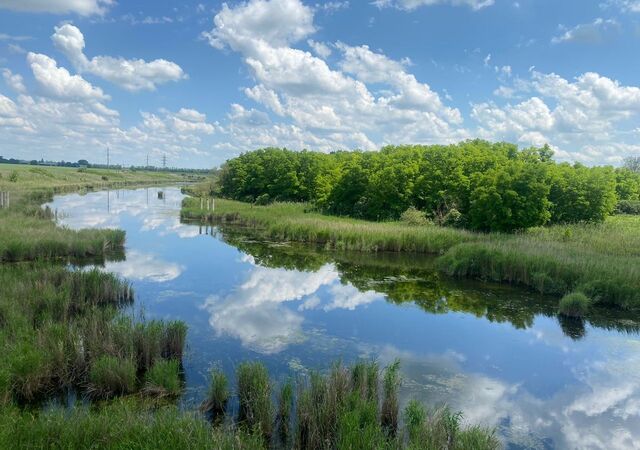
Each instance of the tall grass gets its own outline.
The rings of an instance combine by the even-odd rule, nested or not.
[[[122,251],[125,239],[125,233],[120,230],[84,230],[76,231],[65,228],[57,227],[53,220],[51,211],[40,207],[41,203],[51,200],[52,191],[15,194],[10,208],[0,209],[0,262],[32,261],[38,259],[64,259],[86,257],[104,257],[115,252]]]
[[[0,397],[29,402],[41,397],[45,397],[65,387],[70,387],[102,397],[125,394],[140,388],[145,374],[157,361],[183,354],[178,345],[184,344],[185,325],[179,322],[139,321],[118,312],[118,307],[132,300],[132,291],[128,283],[111,274],[98,271],[69,270],[63,267],[40,264],[21,264],[17,265],[0,265],[0,317],[2,324],[0,331],[0,349],[4,356],[0,369]],[[133,367],[134,383],[130,382],[131,367]]]
[[[214,423],[221,423],[226,413],[230,395],[228,384],[228,380],[224,372],[218,369],[213,369],[210,374],[209,388],[206,401],[202,404],[202,409],[210,413]]]
[[[259,431],[266,441],[270,440],[273,430],[273,407],[271,401],[271,384],[268,372],[266,368],[262,363],[256,362],[241,363],[237,370],[239,408],[238,419],[239,423],[251,431]]]
[[[475,239],[474,235],[466,231],[432,225],[422,226],[415,226],[399,222],[375,222],[323,215],[312,211],[310,205],[291,203],[277,203],[267,206],[258,206],[230,200],[215,199],[215,211],[200,210],[200,198],[188,198],[184,200],[181,215],[184,220],[204,220],[241,225],[260,231],[262,235],[271,238],[319,244],[331,249],[369,251],[403,251],[429,253],[441,253],[453,245]]]
[[[182,391],[182,382],[180,378],[180,363],[176,360],[160,360],[155,362],[153,366],[148,370],[145,376],[145,381],[144,392],[148,395],[158,398],[167,397],[178,397]]]
[[[517,234],[483,234],[429,224],[413,225],[401,222],[372,222],[325,215],[312,211],[310,205],[290,203],[275,203],[268,206],[260,206],[216,198],[215,212],[200,208],[200,198],[188,198],[183,201],[182,215],[184,219],[204,220],[222,224],[232,224],[248,228],[266,238],[314,243],[332,249],[426,253],[439,254],[438,268],[450,276],[474,278],[521,285],[542,293],[562,296],[574,290],[581,290],[597,304],[625,309],[640,309],[640,216],[616,216],[608,218],[604,224],[579,224],[568,226],[539,227]]]
[[[90,408],[78,406],[70,410],[55,409],[47,411],[31,413],[14,408],[0,409],[0,448],[8,450],[21,449],[82,450],[92,448],[154,450],[159,449],[186,450],[191,449],[252,450],[264,448],[260,437],[254,437],[240,431],[229,431],[213,427],[197,414],[181,411],[177,407],[167,406],[145,405],[132,398],[125,398],[106,404],[100,408]]]
[[[136,364],[131,360],[104,355],[94,361],[89,373],[89,387],[88,392],[92,397],[105,398],[132,393],[136,390]]]

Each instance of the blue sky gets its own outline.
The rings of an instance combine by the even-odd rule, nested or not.
[[[158,163],[164,153],[173,166],[210,167],[244,151],[266,146],[327,151],[356,148],[374,150],[385,144],[420,143],[448,143],[476,137],[514,142],[522,146],[551,144],[558,160],[618,165],[625,156],[640,154],[640,0],[400,0],[311,2],[300,0],[274,0],[173,2],[94,0],[0,0],[0,154],[9,157],[104,161],[108,144],[114,161],[129,164]]]

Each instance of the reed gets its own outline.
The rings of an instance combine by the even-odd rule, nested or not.
[[[383,400],[381,410],[381,424],[386,434],[393,437],[397,435],[398,429],[399,402],[398,393],[400,382],[400,376],[399,372],[400,366],[400,360],[396,359],[392,364],[388,366],[385,370],[383,381]]]
[[[88,391],[91,396],[97,398],[110,398],[115,396],[128,394],[136,391],[136,365],[132,360],[119,358],[111,356],[102,356],[95,361],[90,369],[89,378],[89,386]]]
[[[587,296],[580,292],[574,292],[564,296],[559,303],[559,313],[565,316],[575,318],[581,318],[587,314],[590,306],[591,300]]]
[[[145,381],[144,392],[156,398],[171,397],[178,397],[182,391],[183,386],[180,377],[180,363],[176,360],[157,360],[154,364],[147,372],[145,376]]]
[[[238,422],[249,431],[259,431],[267,443],[271,437],[273,428],[273,407],[271,401],[271,383],[267,369],[262,363],[256,362],[248,362],[240,364],[237,370],[238,395],[239,403]]]
[[[224,372],[218,369],[212,369],[210,375],[209,387],[208,391],[207,398],[202,407],[203,410],[210,413],[214,423],[222,423],[227,410],[228,404],[231,395],[228,386],[228,380]]]

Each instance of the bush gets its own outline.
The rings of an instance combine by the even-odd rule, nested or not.
[[[92,396],[100,398],[107,398],[119,395],[124,395],[134,392],[136,387],[136,365],[132,360],[108,356],[102,356],[94,362],[89,374],[90,385],[89,392]]]
[[[617,214],[623,214],[640,215],[640,201],[622,200],[617,204],[616,211]]]
[[[9,176],[9,181],[14,183],[18,181],[18,172],[14,170],[14,172],[13,170]]]
[[[400,220],[408,224],[413,225],[427,225],[431,222],[427,218],[425,213],[421,211],[416,209],[415,207],[411,206],[401,214]]]
[[[591,301],[586,295],[580,292],[575,292],[564,296],[560,301],[559,306],[559,310],[560,314],[570,317],[583,317],[588,311]]]
[[[145,393],[158,397],[176,397],[181,393],[182,385],[180,378],[180,366],[178,360],[158,360],[149,370],[145,377]]]

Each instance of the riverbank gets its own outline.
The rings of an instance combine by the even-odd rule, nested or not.
[[[387,251],[438,254],[437,265],[441,271],[451,276],[475,278],[524,286],[541,293],[561,296],[574,291],[582,291],[596,304],[630,310],[640,308],[640,216],[611,216],[602,224],[580,224],[533,228],[518,234],[478,233],[434,225],[413,225],[402,222],[373,222],[326,215],[313,211],[310,205],[298,203],[275,203],[264,207],[231,200],[216,199],[214,211],[201,198],[188,198],[183,201],[182,219],[231,224],[247,227],[269,239],[296,241],[321,245],[329,249],[338,249],[378,252]]]

